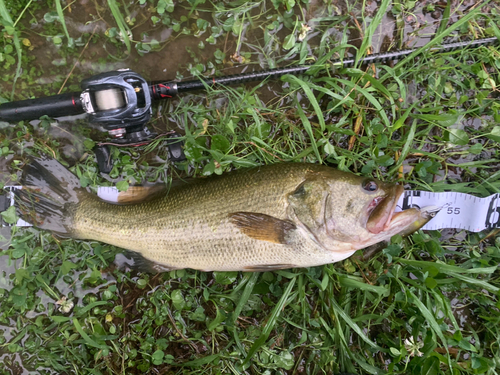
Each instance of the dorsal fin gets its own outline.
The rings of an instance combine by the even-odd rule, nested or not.
[[[286,244],[290,232],[296,229],[295,225],[292,221],[278,219],[274,217],[265,214],[249,212],[237,212],[229,215],[230,220],[235,226],[239,228],[241,232],[252,238],[259,240],[267,241],[280,244]]]
[[[158,184],[150,186],[131,186],[125,191],[119,192],[117,202],[119,204],[127,204],[138,203],[150,200],[162,194],[164,194],[168,191],[168,187],[163,184]]]
[[[134,204],[148,201],[167,194],[173,189],[179,188],[183,188],[187,186],[203,182],[205,179],[201,178],[197,179],[191,178],[181,179],[175,180],[167,184],[167,183],[162,184],[160,183],[148,186],[129,186],[127,190],[119,192],[117,198],[113,198],[110,202],[124,205],[129,204]],[[108,201],[105,197],[100,199]]]

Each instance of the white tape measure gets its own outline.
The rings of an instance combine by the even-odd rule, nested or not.
[[[419,208],[427,206],[436,206],[441,208],[434,218],[421,229],[430,230],[449,228],[464,229],[473,232],[477,232],[488,229],[500,228],[500,194],[498,193],[485,198],[479,198],[468,194],[453,192],[436,193],[423,191],[405,191],[398,202],[396,211],[401,211],[412,207]],[[118,202],[119,191],[114,187],[99,187],[97,194],[101,199],[111,202]],[[7,207],[0,208],[0,212],[14,204],[13,194],[11,193],[7,200]],[[30,224],[20,219],[16,226],[30,226]],[[11,190],[18,188],[18,186],[10,186],[5,188]]]
[[[432,220],[431,220],[421,229],[432,230],[450,228],[464,229],[473,232],[478,232],[487,229],[500,228],[500,194],[495,194],[485,198],[479,198],[468,194],[453,192],[436,193],[423,191],[405,191],[399,200],[396,211],[399,211],[414,207],[419,208],[431,205],[441,207],[441,209]]]

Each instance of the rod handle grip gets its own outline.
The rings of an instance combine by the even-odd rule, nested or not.
[[[80,93],[66,93],[58,95],[40,98],[17,101],[0,104],[0,120],[10,122],[15,122],[23,120],[30,120],[37,119],[44,115],[51,117],[60,117],[80,114],[84,112],[80,99]]]

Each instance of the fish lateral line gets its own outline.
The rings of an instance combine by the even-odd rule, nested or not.
[[[428,206],[427,210],[433,210],[434,218],[422,227],[423,230],[435,230],[448,228],[465,229],[473,232],[477,232],[488,229],[500,228],[500,201],[498,193],[482,198],[469,194],[454,192],[443,192],[439,193],[416,190],[406,190],[397,202],[395,213],[412,207],[421,208]],[[6,194],[0,195],[0,213],[15,205],[13,191],[23,188],[17,184],[3,187]],[[97,196],[104,201],[111,203],[120,203],[120,195],[124,194],[115,187],[98,187]],[[20,218],[16,224],[9,224],[0,217],[0,226],[4,227],[15,225],[21,227],[33,226],[32,224]]]

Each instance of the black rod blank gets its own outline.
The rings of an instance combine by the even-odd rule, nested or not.
[[[307,65],[282,68],[278,68],[252,72],[219,77],[205,78],[188,81],[180,82],[171,81],[163,83],[156,83],[150,86],[151,95],[154,100],[162,99],[175,96],[179,93],[205,89],[207,87],[213,87],[218,85],[225,86],[240,84],[250,82],[261,81],[267,79],[273,79],[288,74],[301,74],[310,69],[314,65]],[[368,64],[380,62],[386,62],[400,59],[410,55],[420,48],[415,48],[374,54],[366,56],[358,61],[359,64]],[[431,48],[430,51],[435,51],[446,52],[469,47],[475,47],[492,44],[499,40],[495,37],[491,37],[470,41],[454,42]],[[351,67],[356,63],[356,59],[344,59],[330,62],[332,66]]]

